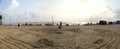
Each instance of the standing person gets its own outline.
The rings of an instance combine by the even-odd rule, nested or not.
[[[20,23],[18,23],[18,27],[20,27]]]
[[[62,29],[62,22],[60,22],[59,27],[59,29]]]

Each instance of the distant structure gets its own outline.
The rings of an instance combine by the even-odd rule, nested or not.
[[[28,24],[29,23],[25,23],[26,27]]]
[[[0,15],[0,25],[2,25],[2,15]]]
[[[100,22],[99,20],[99,25],[107,25],[107,21],[101,20]]]
[[[84,24],[84,26],[89,26],[90,24],[91,23],[88,23]]]
[[[113,22],[110,22],[108,23],[109,25],[114,24]]]
[[[45,26],[54,26],[54,24],[46,23]]]
[[[117,23],[115,24],[120,24],[120,20],[115,22]]]
[[[66,24],[66,26],[69,26],[69,24]]]

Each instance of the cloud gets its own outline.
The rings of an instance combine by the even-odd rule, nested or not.
[[[116,19],[120,19],[120,9],[116,9],[115,12],[115,17]]]
[[[89,17],[97,15],[101,12],[105,11],[106,10],[106,6],[104,2],[103,4],[104,1],[98,0],[61,0],[60,4],[59,5],[54,8],[56,9],[53,9],[53,14],[62,18],[62,20],[70,22],[68,21],[72,22],[70,21],[89,21],[88,18],[92,19]],[[73,19],[75,20],[71,20],[71,18]]]
[[[32,10],[28,10],[22,13],[20,16],[14,15],[18,23],[18,21],[24,19],[23,22],[29,21],[32,22],[51,22],[52,16],[54,16],[54,21],[57,22],[61,21],[66,22],[90,22],[92,18],[93,23],[94,22],[98,22],[100,20],[110,20],[112,21],[118,19],[120,15],[119,12],[120,14],[120,10],[115,10],[117,9],[112,8],[109,6],[108,6],[101,1],[103,0],[60,0],[55,2],[58,3],[54,5],[56,6],[51,7],[47,6],[49,7],[45,6],[39,7],[40,6],[35,7],[34,6]],[[19,7],[19,2],[16,0],[12,0],[11,3],[6,9],[9,10],[16,8],[18,5]],[[18,18],[19,16],[19,20]],[[95,2],[97,3],[94,3]]]
[[[37,8],[32,10],[34,11],[30,11],[33,13],[28,14],[30,20],[31,19],[34,21],[51,21],[51,17],[54,16],[55,21],[59,22],[57,21],[72,22],[90,22],[92,18],[93,23],[94,22],[97,22],[101,20],[106,20],[106,21],[108,20],[113,21],[117,19],[118,18],[120,18],[119,15],[120,17],[120,9],[119,11],[110,6],[109,6],[102,2],[105,2],[101,0],[82,0],[84,1],[80,0],[74,0],[76,1],[72,0],[61,0],[57,3],[60,3],[55,5],[58,5],[51,8],[52,7],[35,7]],[[95,2],[97,3],[94,3]]]
[[[12,0],[12,3],[10,8],[12,9],[18,6],[19,6],[19,2],[16,0]]]
[[[98,1],[94,0],[90,1],[92,0],[82,0],[84,1],[80,0],[74,0],[76,1],[72,0],[61,0],[57,3],[60,3],[55,5],[58,5],[53,7],[54,8],[48,7],[38,7],[35,9],[33,9],[32,13],[33,17],[31,17],[30,16],[32,14],[28,14],[31,19],[32,18],[34,20],[35,18],[36,22],[38,18],[38,21],[42,21],[43,20],[47,21],[51,21],[51,16],[54,16],[55,21],[59,21],[70,22],[77,22],[75,21],[80,22],[85,22],[83,21],[87,22],[85,21],[89,22],[91,19],[92,18],[94,22],[98,22],[100,20],[106,20],[115,18],[114,15],[115,15],[114,10],[114,9],[110,7],[105,4],[102,4],[104,3],[100,0],[99,1],[97,0]],[[97,3],[94,3],[95,2]]]
[[[39,22],[37,21],[43,22],[47,22],[51,21],[51,17],[53,16],[49,8],[47,7],[38,7],[34,9],[32,10],[34,11],[28,11],[24,13],[28,18],[28,19],[32,19],[28,21],[34,22]],[[32,20],[33,21],[31,21],[31,20]]]
[[[11,10],[19,6],[19,2],[16,0],[11,0],[10,6],[9,4],[4,10],[5,11]]]

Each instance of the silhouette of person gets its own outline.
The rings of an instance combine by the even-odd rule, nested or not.
[[[20,24],[18,22],[18,27],[20,27]]]
[[[59,27],[59,29],[62,29],[62,22],[60,22]]]

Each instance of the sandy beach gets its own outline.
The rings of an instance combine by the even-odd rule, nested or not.
[[[63,26],[63,28],[59,30],[57,26],[19,26],[21,27],[13,26],[0,26],[0,49],[120,49],[120,25],[96,25],[92,26],[67,26],[69,27]]]

